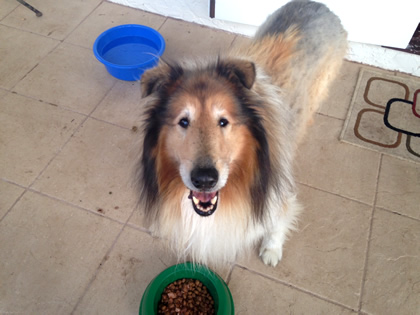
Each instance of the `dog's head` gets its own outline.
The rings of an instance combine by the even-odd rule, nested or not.
[[[188,190],[192,208],[201,216],[208,216],[214,213],[223,197],[237,193],[247,194],[251,193],[238,187],[255,186],[255,180],[261,181],[261,164],[269,164],[264,131],[257,109],[246,101],[256,78],[256,71],[253,63],[241,60],[219,61],[211,65],[191,69],[162,63],[157,67],[148,71],[142,76],[141,83],[143,97],[153,94],[154,98],[146,114],[145,136],[142,161],[143,175],[143,195],[152,203],[160,197],[168,196],[181,186]],[[250,196],[236,196],[246,198]]]

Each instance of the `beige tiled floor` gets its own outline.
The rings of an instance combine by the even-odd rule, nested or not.
[[[140,92],[138,82],[123,82],[110,77],[93,55],[91,48],[95,38],[104,30],[117,24],[134,23],[149,25],[161,31],[168,43],[164,58],[172,59],[218,52],[233,43],[243,41],[241,37],[98,0],[84,1],[30,1],[45,14],[41,19],[13,0],[2,0],[0,14],[0,314],[136,314],[143,291],[152,278],[175,261],[158,240],[151,237],[143,225],[141,212],[135,208],[135,193],[129,182],[138,149],[137,134],[131,127],[139,127]],[[327,103],[323,104],[299,152],[296,168],[300,199],[306,207],[298,228],[286,245],[282,262],[275,269],[263,265],[256,254],[239,260],[220,273],[230,287],[238,314],[420,314],[420,165],[343,143],[338,140],[361,66],[347,61]]]

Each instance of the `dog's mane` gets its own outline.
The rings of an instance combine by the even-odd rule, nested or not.
[[[164,71],[157,71],[157,77],[148,80],[148,85],[142,88],[146,95],[152,94],[151,98],[147,105],[147,110],[145,111],[143,152],[139,164],[139,170],[140,202],[144,205],[146,217],[153,218],[158,214],[162,200],[160,198],[159,176],[157,168],[157,161],[159,137],[164,125],[171,96],[181,89],[183,79],[192,76],[196,73],[205,73],[220,80],[226,80],[237,100],[240,108],[239,119],[247,128],[254,139],[255,148],[250,148],[249,152],[255,151],[256,168],[253,172],[253,177],[251,183],[239,182],[234,184],[249,185],[247,195],[250,199],[251,212],[255,220],[262,220],[270,188],[276,185],[275,181],[276,177],[270,158],[270,149],[266,131],[264,126],[263,109],[264,104],[256,97],[250,88],[244,85],[245,78],[242,73],[235,73],[234,68],[229,62],[219,57],[216,62],[212,63],[204,68],[198,66],[196,70],[191,70],[175,63],[164,63]],[[232,199],[234,194],[229,194]],[[226,186],[230,184],[228,179]],[[234,200],[229,201],[234,204]]]

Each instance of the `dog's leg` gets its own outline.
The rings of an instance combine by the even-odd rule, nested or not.
[[[297,201],[295,195],[294,197],[289,198],[278,215],[273,218],[271,227],[264,236],[260,249],[260,256],[265,264],[275,267],[282,258],[283,245],[290,231],[295,229],[297,217],[301,210],[301,207]]]

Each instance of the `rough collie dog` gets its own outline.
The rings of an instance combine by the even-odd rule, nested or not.
[[[218,265],[234,261],[238,254],[260,243],[260,255],[264,263],[275,266],[282,257],[282,248],[288,234],[294,227],[300,207],[296,200],[295,184],[292,173],[292,164],[296,148],[312,115],[326,95],[330,81],[336,76],[347,49],[346,34],[338,18],[323,4],[301,0],[290,2],[270,16],[257,32],[255,37],[248,45],[202,61],[189,61],[175,64],[163,62],[143,75],[141,81],[142,96],[146,98],[143,143],[138,175],[141,193],[140,200],[152,233],[168,241],[180,260],[187,259],[211,265]]]

